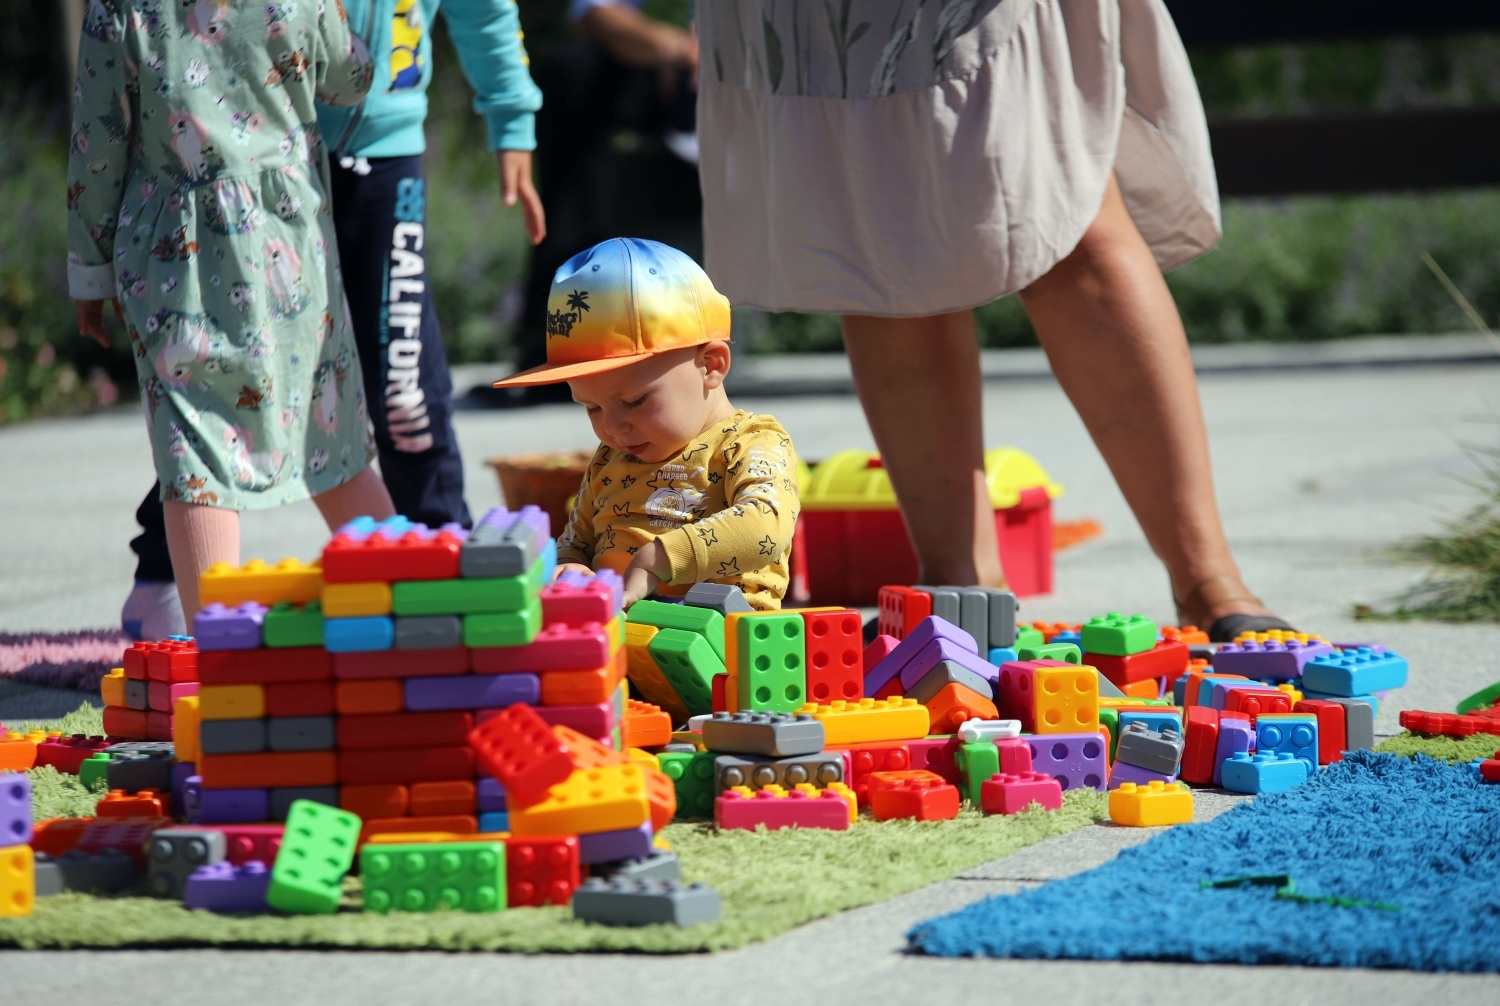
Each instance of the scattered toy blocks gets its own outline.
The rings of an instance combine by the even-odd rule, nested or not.
[[[1110,792],[1109,810],[1111,820],[1114,824],[1130,827],[1158,827],[1192,822],[1194,810],[1192,794],[1184,784],[1153,781],[1144,786],[1126,782]]]
[[[1305,691],[1348,697],[1364,695],[1406,685],[1408,670],[1407,660],[1392,652],[1377,653],[1368,647],[1317,657],[1304,665],[1301,684]]]

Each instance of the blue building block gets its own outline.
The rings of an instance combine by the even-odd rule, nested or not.
[[[357,652],[387,650],[393,647],[395,638],[394,621],[390,616],[365,616],[348,618],[327,618],[324,623],[324,646],[330,652]]]
[[[1315,771],[1318,763],[1318,733],[1316,716],[1309,714],[1281,714],[1258,717],[1256,724],[1256,752],[1261,753],[1289,754],[1308,762],[1310,775]]]
[[[1237,687],[1259,687],[1261,683],[1235,675],[1223,674],[1205,674],[1200,682],[1199,691],[1195,704],[1205,706],[1211,706],[1216,683],[1227,680],[1241,682]]]
[[[478,818],[478,832],[485,834],[490,834],[509,831],[508,812],[500,811],[482,812]]]
[[[1355,650],[1320,657],[1308,663],[1303,670],[1302,680],[1306,690],[1340,696],[1351,697],[1404,686],[1407,682],[1408,670],[1407,661],[1394,652],[1377,653],[1366,646]]]
[[[1221,769],[1223,787],[1233,792],[1252,794],[1280,792],[1288,790],[1306,781],[1310,773],[1307,762],[1290,754],[1269,754],[1238,752],[1225,761]]]
[[[1185,705],[1187,683],[1187,676],[1183,675],[1175,680],[1172,686],[1172,696],[1174,705],[1181,707]]]
[[[1056,634],[1050,641],[1052,643],[1071,643],[1080,647],[1080,652],[1082,644],[1081,633],[1077,631],[1067,630]]]
[[[1121,710],[1118,715],[1118,728],[1121,733],[1132,723],[1141,722],[1149,729],[1156,732],[1170,730],[1184,737],[1182,718],[1180,711],[1164,709],[1159,711]]]
[[[1018,659],[1016,651],[1014,647],[994,647],[989,649],[987,659],[989,663],[993,664],[997,667],[1005,663],[1014,661]]]

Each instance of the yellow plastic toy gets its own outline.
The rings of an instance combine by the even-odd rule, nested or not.
[[[1133,783],[1124,783],[1109,793],[1109,810],[1111,821],[1118,825],[1130,827],[1152,827],[1167,826],[1191,822],[1194,811],[1193,796],[1183,783],[1165,783],[1153,779],[1145,788]]]
[[[320,562],[304,563],[294,558],[287,558],[272,567],[261,560],[251,560],[238,569],[222,561],[211,566],[200,576],[200,592],[201,604],[219,603],[232,606],[252,601],[268,606],[284,601],[301,604],[319,599],[323,585]]]
[[[545,800],[524,808],[512,807],[508,815],[512,833],[518,836],[534,835],[581,834],[636,828],[651,819],[645,772],[639,764],[618,764],[574,772],[567,780],[552,787]]]
[[[33,851],[29,845],[0,847],[0,917],[17,917],[31,914],[35,900],[35,887]]]
[[[215,720],[257,719],[266,716],[264,686],[257,684],[238,685],[201,685],[198,696],[198,716],[201,721]]]
[[[1034,672],[1034,709],[1035,733],[1042,734],[1093,733],[1099,731],[1098,671],[1088,666],[1037,668]]]
[[[871,742],[921,739],[927,735],[930,725],[929,711],[914,699],[894,698],[883,700],[864,698],[856,702],[836,701],[827,705],[807,704],[797,712],[811,715],[824,724],[826,744],[832,746]]]
[[[389,615],[392,610],[392,589],[390,584],[382,582],[367,582],[363,583],[346,583],[324,584],[321,593],[321,607],[325,617],[353,617]]]

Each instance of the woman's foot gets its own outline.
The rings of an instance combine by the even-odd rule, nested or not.
[[[1245,632],[1263,632],[1271,630],[1295,631],[1292,626],[1272,613],[1238,578],[1221,576],[1202,581],[1184,594],[1174,598],[1180,623],[1204,627],[1211,642],[1229,642]]]

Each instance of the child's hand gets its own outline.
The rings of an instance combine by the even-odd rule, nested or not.
[[[584,576],[594,576],[594,570],[583,564],[567,562],[569,563],[559,563],[555,570],[553,579],[555,580],[561,577],[565,572],[574,571]]]
[[[658,541],[653,540],[638,551],[623,575],[623,606],[627,608],[636,602],[649,596],[662,581],[670,578],[671,571],[670,562],[665,550]]]
[[[82,335],[92,339],[106,349],[110,348],[111,343],[108,335],[104,330],[102,322],[103,314],[103,300],[76,300],[75,304],[76,322]],[[117,299],[110,298],[116,318],[123,318]]]
[[[511,207],[519,201],[522,207],[525,228],[532,245],[538,245],[546,235],[545,213],[532,179],[532,155],[530,151],[512,150],[496,151],[503,204]]]

